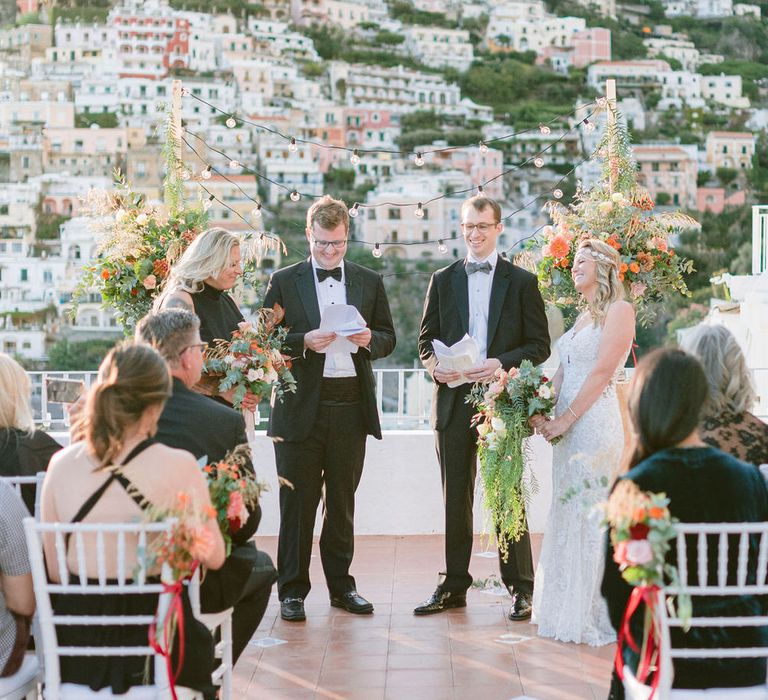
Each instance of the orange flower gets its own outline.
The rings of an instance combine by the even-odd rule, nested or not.
[[[624,273],[626,273],[628,269],[628,265],[625,263],[621,263],[620,270],[620,275],[624,276]]]
[[[105,280],[109,279],[110,275],[109,271],[105,269],[101,271],[101,277]]]
[[[633,512],[632,518],[633,522],[641,522],[646,519],[647,515],[647,511],[646,511],[645,507],[641,506],[636,508]]]
[[[213,472],[213,469],[211,465],[206,465],[203,469],[204,472],[210,474]]]
[[[570,246],[566,238],[562,234],[558,234],[551,239],[549,246],[552,256],[559,259],[567,257],[570,251]]]
[[[640,268],[637,262],[632,262],[629,266],[629,270],[633,273],[637,274],[640,270]]]
[[[653,269],[654,263],[653,256],[645,252],[641,251],[637,253],[637,258],[640,268],[644,272],[648,272]]]
[[[205,507],[204,512],[207,518],[212,519],[216,518],[217,516],[217,512],[215,508],[211,505]]]
[[[648,511],[648,516],[653,519],[662,519],[665,515],[665,509],[658,506],[652,506]]]
[[[615,235],[612,234],[605,242],[612,247],[617,250],[621,250],[621,245],[615,236]]]

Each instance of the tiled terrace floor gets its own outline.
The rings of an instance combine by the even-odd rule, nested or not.
[[[523,696],[540,700],[604,700],[607,696],[613,645],[597,648],[538,639],[535,626],[506,620],[509,598],[471,590],[467,608],[421,618],[412,615],[413,606],[432,593],[442,561],[442,537],[359,537],[353,567],[360,593],[376,605],[373,616],[357,616],[330,607],[318,555],[312,558],[313,589],[306,602],[307,622],[289,623],[280,620],[276,593],[252,642],[235,667],[234,697],[261,700],[305,699],[348,700],[510,700]],[[477,580],[498,572],[496,558],[473,556],[472,573]],[[259,546],[275,556],[277,538],[260,538]],[[265,638],[284,640],[284,644],[265,647],[255,645]],[[478,539],[475,552],[483,552],[483,545]],[[535,555],[540,541],[534,540]]]

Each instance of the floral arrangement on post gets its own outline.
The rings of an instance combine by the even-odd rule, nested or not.
[[[676,584],[678,580],[677,568],[665,562],[671,540],[676,537],[675,524],[679,521],[671,516],[668,508],[669,500],[664,493],[642,492],[632,480],[625,479],[618,482],[605,507],[605,522],[610,528],[610,536],[614,549],[613,559],[619,565],[623,579],[634,587],[626,608],[619,634],[615,659],[617,674],[623,679],[624,664],[622,651],[625,642],[641,656],[636,675],[640,683],[644,683],[657,664],[661,651],[660,635],[655,623],[654,610],[656,605],[664,604],[661,588],[666,580]],[[641,603],[645,603],[645,613],[642,649],[639,648],[630,631],[630,619]],[[677,599],[678,615],[686,631],[692,614],[692,604],[689,595],[679,595]],[[651,685],[653,694],[659,681],[656,673]],[[673,605],[670,599],[666,604]]]
[[[538,274],[544,298],[561,306],[575,305],[578,297],[569,273],[580,240],[587,238],[598,238],[617,250],[621,257],[620,277],[624,282],[630,300],[635,304],[639,321],[645,325],[654,317],[653,303],[675,293],[690,296],[683,276],[693,271],[693,262],[677,256],[670,242],[671,235],[679,230],[699,226],[690,216],[680,213],[650,214],[655,205],[647,191],[638,184],[636,166],[626,128],[620,124],[614,111],[614,122],[610,120],[595,153],[603,162],[602,180],[589,191],[577,190],[573,203],[567,206],[555,200],[547,203],[553,225],[543,227],[544,243],[538,268]]]
[[[479,431],[478,452],[484,492],[484,499],[502,556],[506,559],[509,539],[517,541],[526,530],[525,505],[537,486],[532,474],[526,478],[526,451],[522,441],[533,434],[527,420],[534,414],[549,415],[553,410],[556,402],[554,388],[540,367],[534,367],[529,360],[524,360],[518,369],[498,370],[491,384],[475,384],[467,400],[479,410],[472,421]]]
[[[216,517],[225,542],[227,556],[231,553],[232,538],[245,524],[249,516],[249,511],[258,505],[260,494],[267,489],[266,485],[258,481],[254,473],[247,466],[250,460],[251,452],[248,445],[240,445],[226,455],[221,462],[202,466],[207,478],[210,496],[216,512]]]
[[[234,388],[233,406],[240,409],[244,396],[249,392],[261,398],[269,398],[274,388],[278,400],[286,392],[296,392],[296,382],[291,372],[291,358],[283,353],[288,329],[280,325],[285,313],[278,304],[271,309],[260,309],[256,323],[241,322],[230,340],[217,340],[207,352],[205,370],[210,375],[221,377],[218,390],[223,393]]]

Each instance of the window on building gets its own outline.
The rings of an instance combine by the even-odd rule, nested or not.
[[[651,164],[651,168],[653,172],[658,172],[660,169],[660,164],[657,162],[655,162]]]
[[[399,208],[388,208],[388,220],[401,220],[401,212]]]
[[[23,268],[21,269],[20,270],[20,282],[24,282],[28,281],[28,269],[24,268]]]
[[[398,242],[398,231],[396,230],[392,230],[390,236],[390,240],[393,244]]]
[[[51,270],[44,270],[43,275],[43,279],[44,283],[49,284],[53,282],[53,275]]]

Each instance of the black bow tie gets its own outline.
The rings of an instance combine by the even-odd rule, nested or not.
[[[336,267],[329,270],[320,268],[316,268],[316,272],[319,283],[325,281],[329,276],[341,283],[342,277],[342,267]]]

